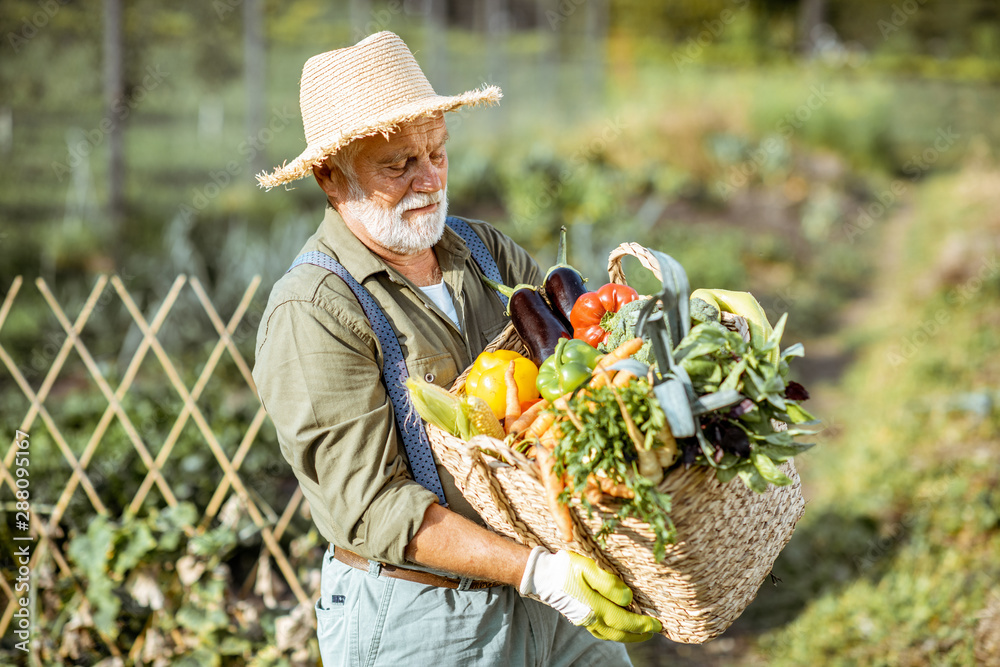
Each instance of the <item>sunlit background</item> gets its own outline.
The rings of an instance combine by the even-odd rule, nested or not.
[[[177,421],[186,404],[135,319],[153,322],[165,303],[159,348],[197,404],[229,460],[238,455],[246,488],[267,521],[285,521],[277,541],[310,595],[323,545],[301,505],[284,512],[297,488],[236,356],[214,348],[234,311],[245,315],[229,332],[232,347],[252,366],[255,333],[270,288],[321,220],[325,199],[311,178],[264,193],[252,177],[298,155],[305,146],[298,106],[298,79],[305,59],[386,29],[402,35],[439,93],[454,94],[491,82],[505,91],[500,106],[449,113],[450,212],[489,221],[521,243],[544,268],[554,263],[559,226],[569,227],[569,261],[601,285],[609,250],[627,240],[667,252],[684,264],[693,286],[752,290],[773,320],[789,312],[785,343],[803,341],[807,355],[796,372],[826,426],[815,449],[797,459],[807,502],[805,516],[754,603],[724,636],[703,646],[679,646],[660,638],[632,649],[636,665],[1000,665],[1000,207],[1000,7],[992,0],[337,0],[175,0],[2,0],[0,15],[0,314],[0,406],[7,440],[30,424],[34,519],[47,533],[35,566],[35,664],[94,664],[106,657],[151,664],[307,664],[318,656],[305,614],[269,553],[258,521],[223,489],[217,456],[194,420]],[[5,578],[0,590],[2,654],[20,662],[11,623],[13,525],[0,525]],[[64,494],[73,472],[66,448],[86,469],[100,508],[84,487]],[[109,400],[97,376],[109,384],[129,422],[107,415]],[[162,485],[144,478],[166,442]],[[84,309],[88,314],[76,349],[66,331]],[[14,513],[13,486],[0,489],[5,517]],[[254,447],[239,448],[255,418]]]

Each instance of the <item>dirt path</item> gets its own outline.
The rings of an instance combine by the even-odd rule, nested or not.
[[[823,414],[824,396],[834,388],[853,361],[849,338],[845,333],[878,321],[880,312],[898,288],[896,280],[903,261],[904,242],[913,218],[912,208],[906,204],[875,223],[872,228],[857,238],[857,244],[877,243],[875,265],[869,289],[865,294],[846,305],[836,318],[837,324],[822,337],[804,341],[807,353],[799,367],[800,376],[809,387],[823,385],[814,395],[817,414]],[[726,667],[756,664],[753,648],[756,631],[749,629],[739,619],[728,632],[718,639],[703,645],[678,645],[661,637],[631,648],[630,654],[636,667],[682,666],[687,667]]]
[[[875,253],[874,270],[868,291],[846,305],[837,317],[837,324],[820,337],[803,341],[807,354],[798,365],[800,376],[806,386],[812,387],[821,383],[836,384],[849,367],[853,360],[849,336],[845,336],[845,332],[861,328],[878,321],[881,308],[893,298],[893,292],[898,291],[897,276],[902,263],[904,243],[913,218],[912,206],[904,204],[902,208],[895,210],[885,219],[876,221],[874,225],[882,225],[881,230],[874,226],[856,239],[857,244],[878,243],[878,248]]]

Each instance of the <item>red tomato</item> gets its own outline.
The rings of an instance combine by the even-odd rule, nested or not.
[[[585,293],[576,300],[570,315],[570,321],[576,338],[586,342],[595,348],[606,340],[608,332],[605,327],[622,306],[638,299],[638,293],[632,288],[625,285],[609,283],[596,291]]]

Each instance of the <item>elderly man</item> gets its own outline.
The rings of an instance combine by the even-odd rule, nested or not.
[[[447,216],[448,135],[443,114],[459,107],[499,101],[500,91],[494,86],[452,97],[436,96],[404,42],[385,31],[350,47],[314,56],[303,67],[300,102],[308,148],[297,159],[258,180],[268,188],[313,174],[329,203],[324,220],[287,273],[275,284],[259,330],[254,375],[261,399],[276,426],[281,451],[298,478],[319,531],[332,545],[323,562],[321,592],[316,608],[321,652],[326,665],[511,665],[630,664],[621,642],[645,640],[660,629],[657,621],[624,610],[632,595],[620,580],[579,555],[525,547],[487,530],[444,468],[436,465],[422,428],[405,418],[410,408],[401,382],[410,374],[447,387],[507,323],[501,298],[483,285],[481,274],[509,284],[541,282],[538,267],[524,250],[488,224]]]

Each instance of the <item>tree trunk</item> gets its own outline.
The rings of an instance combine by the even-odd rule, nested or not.
[[[447,32],[446,0],[425,0],[424,7],[426,19],[425,24],[425,36],[426,44],[425,48],[429,55],[428,70],[432,85],[439,94],[451,94],[448,80]]]
[[[506,50],[510,18],[509,13],[508,0],[483,0],[483,26],[487,34],[487,48],[490,82],[499,84],[506,79]]]
[[[586,5],[586,40],[587,46],[585,74],[585,91],[591,91],[591,98],[586,101],[591,104],[597,105],[603,102],[604,94],[604,74],[608,16],[607,0],[590,0]]]
[[[351,32],[353,43],[360,41],[370,33],[366,26],[373,21],[370,18],[371,11],[370,0],[350,0],[350,10]]]
[[[256,137],[264,125],[264,115],[266,88],[266,55],[263,31],[263,22],[261,0],[244,0],[244,46],[246,93],[246,131],[248,137]],[[264,151],[255,151],[249,167],[252,175],[260,173],[266,169]]]
[[[106,110],[106,118],[110,124],[108,131],[109,160],[108,169],[108,197],[106,213],[111,230],[112,254],[116,268],[121,268],[121,234],[124,215],[124,131],[123,116],[114,110],[124,99],[124,82],[123,23],[123,0],[104,0],[104,91]]]
[[[539,37],[540,43],[534,89],[541,105],[547,112],[552,103],[559,83],[556,77],[558,70],[558,51],[557,44],[549,13],[554,11],[552,0],[538,0],[536,6],[535,29]]]
[[[800,0],[798,23],[799,35],[798,41],[800,53],[810,55],[813,51],[815,44],[815,29],[825,22],[827,0]]]

